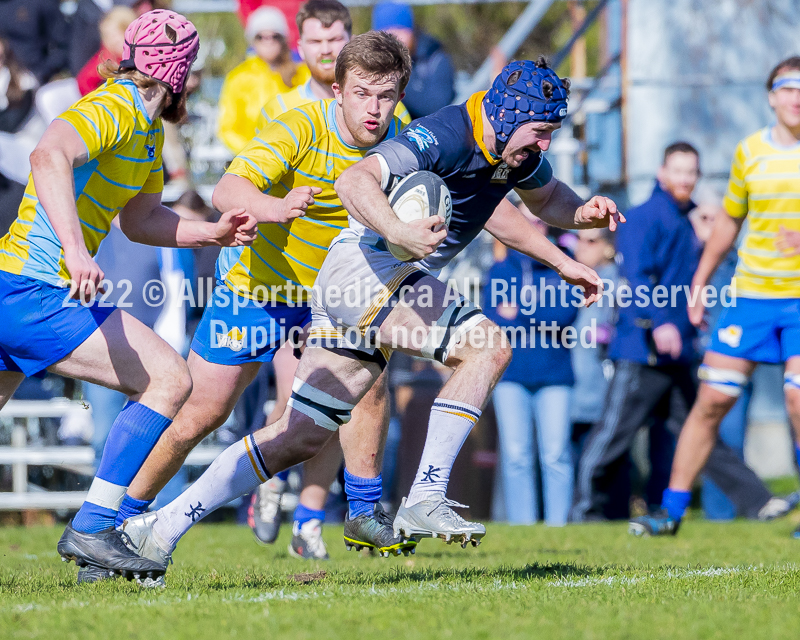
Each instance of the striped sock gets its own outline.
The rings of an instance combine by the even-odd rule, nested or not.
[[[465,403],[437,398],[432,405],[426,441],[418,471],[406,501],[406,506],[411,506],[423,500],[443,498],[446,492],[450,473],[455,460],[470,431],[481,415],[481,410]]]
[[[153,529],[166,542],[174,547],[182,536],[197,522],[218,508],[239,497],[252,492],[270,477],[263,460],[252,435],[248,435],[222,452],[195,483],[169,504],[156,512],[158,519]]]
[[[86,500],[74,518],[71,525],[78,531],[89,533],[96,533],[114,526],[116,516],[125,495],[127,488],[138,472],[160,437],[173,421],[142,404],[130,401],[126,404],[113,423],[106,442],[96,476],[91,485]]]

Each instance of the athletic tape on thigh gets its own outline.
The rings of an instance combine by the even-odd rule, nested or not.
[[[343,424],[349,422],[354,405],[335,398],[329,394],[313,387],[300,379],[295,378],[293,383],[292,394],[288,402],[289,406],[312,419],[319,426],[335,432]]]
[[[703,364],[699,367],[698,374],[699,379],[711,387],[730,397],[739,397],[748,381],[748,376],[738,371],[718,368]]]
[[[800,389],[800,374],[786,372],[784,375],[784,389]]]
[[[464,334],[486,318],[479,307],[462,297],[458,301],[452,302],[432,327],[421,350],[421,356],[444,363],[452,346],[457,343]]]

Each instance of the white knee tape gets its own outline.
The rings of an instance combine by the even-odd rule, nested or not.
[[[796,389],[800,389],[800,374],[786,372],[784,375],[784,390]]]
[[[739,397],[748,381],[748,376],[740,372],[734,370],[722,369],[703,364],[699,367],[698,376],[700,380],[712,388],[722,393],[731,397]]]
[[[319,426],[335,432],[342,424],[349,422],[354,405],[336,398],[329,394],[314,387],[295,377],[292,388],[293,392],[287,404],[292,408],[309,417]]]
[[[422,357],[435,360],[444,363],[447,359],[449,352],[461,339],[465,334],[486,318],[478,306],[461,297],[458,301],[451,303],[432,327],[421,350]]]

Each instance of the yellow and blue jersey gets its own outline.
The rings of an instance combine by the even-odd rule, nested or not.
[[[268,123],[232,162],[227,172],[247,179],[263,192],[281,199],[295,187],[314,186],[323,189],[304,215],[286,224],[264,223],[259,225],[257,238],[251,247],[224,248],[218,261],[218,276],[236,293],[258,301],[285,302],[304,302],[308,300],[306,289],[312,286],[333,238],[347,225],[348,215],[334,189],[334,182],[342,172],[365,156],[370,149],[351,146],[342,140],[336,119],[336,100],[314,101],[292,110]],[[403,127],[399,118],[394,115],[385,139],[395,137]]]
[[[740,218],[747,216],[748,226],[738,251],[739,258],[734,278],[737,296],[752,298],[800,298],[800,256],[787,257],[776,248],[775,241],[781,225],[790,231],[800,231],[800,144],[788,148],[777,145],[772,139],[769,126],[742,140],[735,150],[727,191],[724,200],[724,208],[731,217]]]
[[[256,126],[257,135],[266,124],[283,114],[293,109],[317,100],[310,87],[311,78],[304,83],[285,93],[277,95],[266,103],[259,114]],[[411,120],[410,114],[402,102],[398,102],[393,115],[399,118],[403,127],[407,126]]]
[[[151,120],[146,111],[137,87],[129,80],[109,80],[106,84],[85,96],[58,118],[72,125],[85,144],[88,152],[88,161],[74,170],[76,205],[86,246],[91,256],[95,254],[110,228],[111,221],[132,197],[140,193],[161,193],[164,181],[161,155],[164,136],[160,119]],[[0,239],[0,270],[44,281],[55,286],[65,286],[69,278],[64,261],[62,246],[39,199],[31,175],[28,182],[18,214],[7,235]]]

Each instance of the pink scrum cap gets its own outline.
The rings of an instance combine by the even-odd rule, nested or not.
[[[199,36],[193,24],[182,15],[170,10],[152,10],[140,16],[127,27],[124,37],[123,60],[120,64],[120,70],[136,70],[169,86],[174,93],[180,93],[199,48]]]

